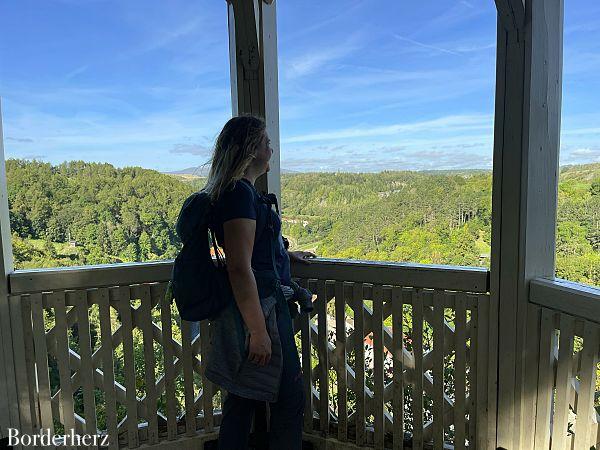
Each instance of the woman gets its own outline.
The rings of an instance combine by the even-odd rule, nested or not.
[[[206,188],[215,205],[214,228],[217,241],[224,248],[229,278],[236,303],[213,321],[212,354],[209,358],[206,376],[229,392],[224,404],[219,437],[219,448],[228,450],[245,449],[255,408],[262,399],[270,402],[269,449],[300,449],[304,406],[304,396],[298,351],[295,344],[291,319],[286,299],[281,289],[281,279],[289,276],[289,259],[307,262],[312,252],[287,252],[282,246],[280,218],[254,186],[256,179],[270,170],[269,161],[273,153],[263,120],[252,116],[234,117],[226,123],[216,142]],[[235,360],[239,348],[247,359],[242,362]],[[235,324],[243,321],[243,329]]]

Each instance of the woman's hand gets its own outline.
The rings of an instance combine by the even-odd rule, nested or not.
[[[291,262],[292,261],[299,262],[305,264],[309,264],[312,262],[308,259],[316,257],[316,254],[312,252],[308,251],[288,251],[288,254]]]
[[[267,365],[271,357],[271,340],[266,330],[254,334],[250,334],[249,351],[248,360],[262,366]]]

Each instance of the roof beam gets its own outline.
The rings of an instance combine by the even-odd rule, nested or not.
[[[524,0],[495,0],[496,5],[499,18],[506,31],[511,31],[523,28],[525,21],[525,9]]]
[[[233,115],[252,114],[264,118],[274,153],[271,159],[269,172],[258,178],[255,185],[259,191],[275,193],[280,198],[279,100],[278,95],[277,44],[276,4],[275,0],[228,0],[229,37],[232,104]]]

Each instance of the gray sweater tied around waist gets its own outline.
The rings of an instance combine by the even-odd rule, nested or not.
[[[235,301],[216,318],[211,321],[210,343],[205,374],[209,380],[227,391],[241,397],[262,401],[273,402],[277,401],[283,364],[282,350],[277,323],[277,303],[281,301],[286,308],[287,302],[280,285],[280,281],[255,271],[261,307],[265,318],[266,328],[271,340],[271,357],[268,364],[261,366],[248,360],[249,333]]]

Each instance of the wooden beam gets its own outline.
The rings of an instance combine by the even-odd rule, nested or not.
[[[499,18],[501,23],[506,31],[511,31],[519,29],[522,29],[525,23],[525,9],[524,0],[495,0]]]
[[[279,113],[278,78],[278,49],[276,4],[272,0],[260,5],[260,44],[262,59],[265,113],[267,132],[270,138],[273,152],[270,162],[270,170],[267,175],[267,181],[268,191],[276,194],[281,204],[281,183]]]
[[[17,325],[12,323],[10,310],[9,299],[8,275],[13,271],[13,263],[7,188],[3,139],[1,98],[0,101],[0,253],[0,272],[1,276],[0,283],[0,394],[5,401],[6,407],[0,409],[0,438],[8,435],[7,427],[20,428],[20,418],[18,396],[16,385],[16,371],[13,350],[13,335],[12,328]]]
[[[530,286],[530,301],[538,305],[554,310],[563,312],[578,318],[597,323],[600,323],[600,288],[589,286],[584,286],[580,284],[558,279],[536,279],[531,281]]]
[[[555,242],[561,97],[563,1],[529,0],[526,5],[524,27],[506,27],[501,8],[499,8],[494,157],[491,280],[491,300],[499,304],[497,446],[507,448],[519,448],[520,434],[530,432],[531,421],[522,414],[522,402],[524,395],[525,344],[529,280],[539,277],[553,277],[555,268]],[[514,22],[518,24],[520,4],[510,0]]]
[[[271,159],[270,171],[256,180],[256,186],[259,191],[275,193],[280,200],[280,166],[279,109],[277,63],[277,46],[276,3],[262,0],[230,0],[228,4],[230,61],[230,68],[232,92],[232,105],[233,115],[252,114],[265,119],[274,154]]]
[[[7,427],[21,428],[21,417],[25,417],[26,411],[20,411],[19,398],[19,393],[17,389],[14,348],[14,328],[23,326],[19,323],[13,323],[8,295],[9,291],[8,276],[13,270],[13,262],[6,175],[3,141],[1,99],[0,102],[0,273],[1,277],[0,282],[0,393],[6,407],[0,409],[0,438],[8,436]]]
[[[485,293],[489,291],[489,272],[483,268],[424,265],[419,264],[314,258],[310,264],[292,263],[292,276],[307,279],[311,278],[408,286]],[[35,292],[93,288],[149,283],[166,282],[170,279],[173,264],[172,260],[138,263],[126,263],[67,267],[47,269],[29,269],[15,271],[9,275],[10,294],[14,295]]]

